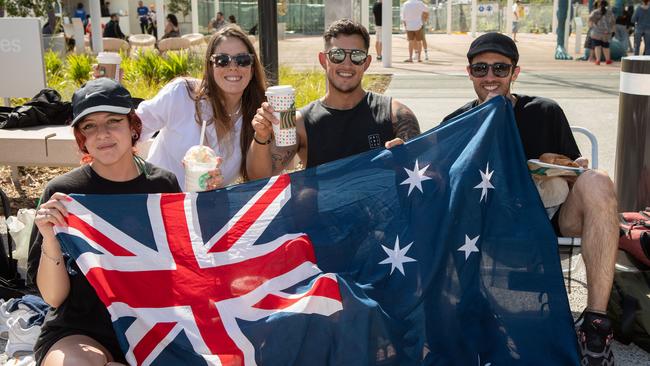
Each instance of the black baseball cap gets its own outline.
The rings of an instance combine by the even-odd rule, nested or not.
[[[120,114],[127,114],[134,108],[131,96],[128,90],[114,80],[109,78],[98,78],[87,82],[73,94],[72,99],[73,116],[72,127],[83,118],[89,114],[97,112],[108,112]]]
[[[481,35],[472,42],[468,51],[467,56],[469,63],[476,56],[482,53],[489,52],[493,52],[501,54],[511,59],[514,65],[518,63],[519,55],[517,47],[514,41],[509,37],[503,34],[496,32],[492,32]]]

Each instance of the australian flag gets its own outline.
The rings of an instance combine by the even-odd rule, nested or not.
[[[161,194],[120,196],[74,195],[69,207],[68,227],[56,229],[65,249],[75,260],[106,305],[127,360],[134,365],[556,365],[578,364],[576,341],[557,252],[557,242],[527,169],[511,105],[500,96],[392,150],[376,150],[302,171],[204,193]]]

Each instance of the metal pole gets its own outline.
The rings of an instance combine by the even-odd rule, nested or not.
[[[472,37],[476,37],[477,24],[478,4],[478,0],[472,0],[471,15],[471,35]]]
[[[259,12],[258,16],[259,22],[259,44],[262,63],[267,73],[267,78],[270,85],[278,85],[278,45],[277,22],[277,0],[258,0],[258,4]]]
[[[619,207],[619,211],[638,211],[650,206],[650,56],[632,56],[621,59],[619,113],[615,173],[615,178]]]
[[[392,62],[391,58],[392,54],[392,38],[393,22],[392,15],[393,11],[392,6],[392,0],[382,0],[382,66],[386,68],[390,68],[392,66]]]
[[[160,40],[164,34],[165,23],[166,21],[165,11],[164,0],[157,0],[155,1],[156,11],[156,17],[157,35],[157,39]]]
[[[557,29],[558,25],[557,12],[559,8],[559,1],[557,0],[553,0],[552,15],[552,34],[556,34]]]
[[[89,0],[90,15],[92,34],[92,48],[95,53],[103,52],[102,30],[101,27],[101,19],[100,0]]]
[[[505,31],[507,35],[512,36],[512,24],[514,19],[513,8],[513,0],[507,0],[506,9],[506,15],[505,19],[506,19]]]
[[[193,33],[197,33],[199,32],[198,15],[198,1],[196,0],[191,0],[191,15],[192,31]]]
[[[447,0],[447,34],[451,34],[451,0]]]
[[[369,29],[369,0],[361,0],[361,24],[367,29]]]

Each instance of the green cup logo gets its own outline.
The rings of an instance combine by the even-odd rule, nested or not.
[[[201,190],[207,190],[208,185],[208,181],[211,177],[209,173],[203,173],[199,178],[199,184],[198,184]]]

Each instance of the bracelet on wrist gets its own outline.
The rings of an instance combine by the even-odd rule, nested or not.
[[[41,251],[42,257],[44,257],[55,263],[56,266],[58,266],[61,262],[63,259],[63,255],[62,255],[58,258],[51,257],[50,254],[49,256],[45,250],[43,245],[41,245]]]
[[[269,137],[266,141],[262,141],[258,140],[255,134],[253,136],[254,141],[258,144],[263,145],[267,145],[271,143],[271,138]]]

